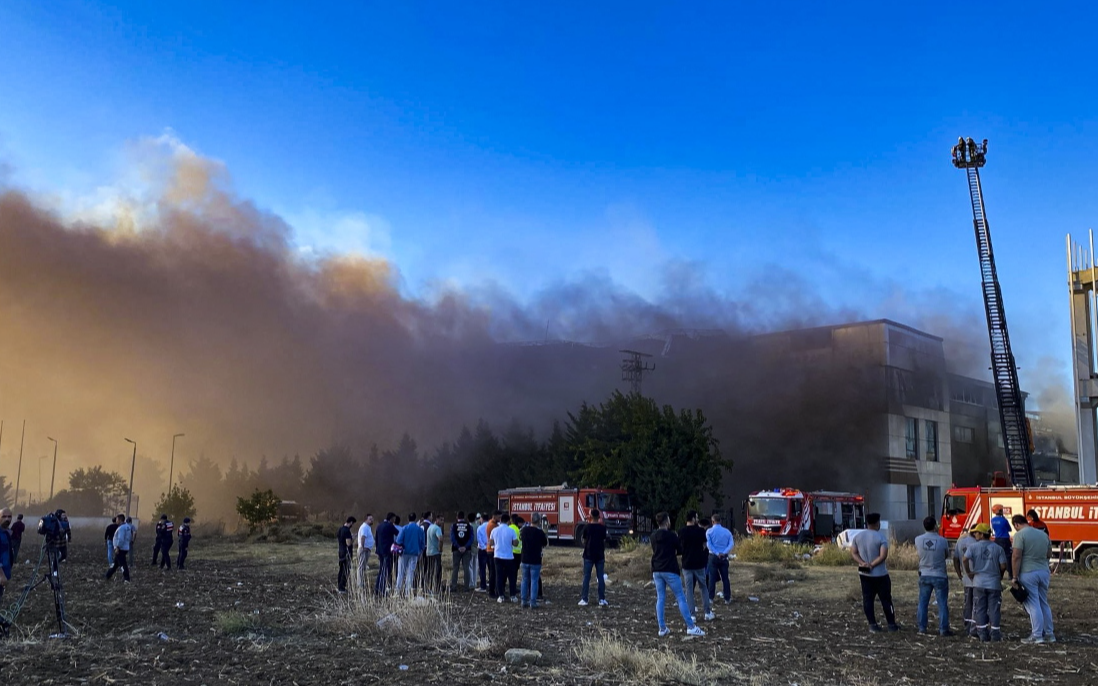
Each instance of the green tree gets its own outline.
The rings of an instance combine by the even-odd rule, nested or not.
[[[722,457],[711,427],[701,410],[676,412],[670,405],[659,407],[652,399],[636,394],[624,395],[617,391],[607,401],[596,407],[584,404],[577,415],[570,414],[566,434],[570,452],[580,459],[579,478],[586,484],[625,488],[636,498],[638,509],[649,516],[660,510],[676,513],[689,501],[704,493],[721,503],[721,484],[724,471],[732,466],[732,462]]]
[[[98,512],[88,514],[101,515],[112,515],[124,509],[128,492],[128,483],[123,476],[115,472],[108,472],[99,465],[88,469],[79,468],[71,472],[69,476],[69,490],[78,493],[84,492],[98,496]],[[88,503],[95,502],[91,497],[75,495]]]
[[[9,507],[14,507],[14,485],[10,484],[6,481],[6,477],[0,475],[0,502]]]
[[[171,517],[180,520],[185,517],[194,518],[196,514],[195,501],[189,490],[177,485],[172,487],[170,493],[166,494],[162,493],[160,499],[154,507],[154,513],[167,513]]]
[[[257,488],[249,498],[238,497],[236,510],[249,526],[249,531],[253,532],[260,526],[277,521],[279,504],[282,500],[270,490],[261,491]]]

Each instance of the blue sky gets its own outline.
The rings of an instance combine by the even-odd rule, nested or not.
[[[647,297],[658,297],[664,265],[689,262],[715,290],[736,298],[757,287],[783,289],[788,271],[834,306],[901,318],[930,303],[983,312],[964,175],[950,166],[949,149],[959,134],[992,140],[984,183],[1003,287],[1020,365],[1051,355],[1068,365],[1064,234],[1085,232],[1098,216],[1093,180],[1098,172],[1098,62],[1092,52],[1096,10],[1064,4],[983,3],[346,3],[322,9],[303,3],[114,3],[23,1],[0,5],[0,152],[17,184],[40,190],[87,193],[118,174],[127,141],[172,130],[187,145],[226,164],[241,195],[289,219],[299,244],[321,250],[366,250],[389,256],[401,269],[404,290],[415,296],[441,281],[474,288],[493,280],[523,299],[556,282],[599,273]]]

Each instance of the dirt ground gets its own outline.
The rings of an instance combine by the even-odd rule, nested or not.
[[[1051,595],[1059,643],[1027,647],[1017,641],[1029,631],[1023,610],[1008,596],[1004,601],[1003,628],[1009,641],[985,645],[963,637],[919,636],[914,631],[916,573],[893,572],[896,606],[904,630],[895,634],[868,635],[860,607],[857,578],[850,568],[791,569],[733,562],[733,600],[717,607],[717,620],[703,624],[708,636],[688,639],[674,606],[667,608],[671,637],[657,638],[653,589],[645,587],[647,555],[612,552],[607,563],[609,608],[577,607],[580,572],[579,552],[571,548],[550,548],[545,566],[548,606],[532,612],[473,593],[453,594],[450,614],[461,630],[487,639],[475,648],[385,635],[369,620],[359,625],[328,621],[335,609],[335,541],[326,540],[285,544],[194,540],[186,572],[163,572],[150,566],[151,546],[140,544],[132,584],[101,579],[106,563],[99,545],[75,544],[63,568],[68,615],[78,635],[60,640],[47,638],[54,629],[52,595],[45,586],[35,590],[18,618],[18,627],[0,649],[0,684],[477,684],[494,682],[546,684],[602,684],[666,682],[772,684],[894,684],[1027,683],[1086,684],[1098,681],[1098,580],[1062,575],[1053,578]],[[535,648],[544,654],[536,666],[508,666],[502,656],[511,647]],[[7,607],[29,575],[33,565],[19,564],[3,602]],[[633,655],[625,661],[591,659],[607,644]],[[955,583],[951,595],[955,629],[959,626],[960,594]],[[682,667],[682,672],[654,671],[653,660]]]

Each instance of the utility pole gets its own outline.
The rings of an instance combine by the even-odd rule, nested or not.
[[[52,469],[51,478],[50,500],[52,500],[54,493],[54,486],[56,471],[56,465],[58,446],[58,441],[52,437],[48,437],[48,440],[55,442],[55,448],[53,458],[53,465]]]
[[[167,497],[171,497],[172,480],[174,465],[174,455],[176,438],[186,436],[183,433],[173,434],[172,441],[172,445],[171,458],[169,472],[169,485],[167,493]]]
[[[133,452],[131,464],[131,474],[129,484],[129,488],[126,512],[128,518],[130,515],[130,511],[133,495],[133,484],[136,454],[136,442],[125,437],[125,441],[133,444]]]
[[[14,498],[16,505],[18,505],[18,500],[20,483],[21,473],[21,465],[23,452],[25,433],[25,427],[26,421],[24,418],[23,422],[17,472],[17,477],[16,488]]]
[[[620,367],[622,372],[622,380],[630,382],[631,393],[641,395],[643,372],[655,370],[655,366],[643,361],[642,358],[652,357],[652,355],[632,350],[620,350],[620,352],[630,356],[623,359]]]

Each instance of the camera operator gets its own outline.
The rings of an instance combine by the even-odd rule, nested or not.
[[[6,507],[0,510],[0,598],[2,598],[7,582],[11,577],[13,560],[12,541],[10,529],[12,520],[12,511]]]

